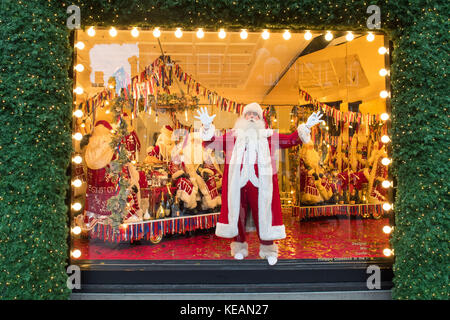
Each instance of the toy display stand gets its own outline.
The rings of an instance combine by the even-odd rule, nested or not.
[[[311,218],[322,217],[343,216],[369,218],[380,219],[383,215],[382,203],[377,203],[375,204],[348,204],[334,205],[312,206],[294,206],[292,209],[292,215],[297,218],[301,221],[307,220]]]

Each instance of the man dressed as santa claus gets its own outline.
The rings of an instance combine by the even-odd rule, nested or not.
[[[242,115],[236,122],[234,128],[222,136],[214,136],[215,128],[212,122],[216,115],[209,116],[205,107],[198,110],[196,118],[202,122],[201,134],[206,148],[214,148],[217,155],[222,149],[225,153],[225,160],[222,184],[222,205],[216,229],[216,236],[227,238],[233,238],[231,245],[231,255],[236,259],[240,260],[248,256],[248,245],[246,241],[245,227],[248,209],[250,209],[260,242],[259,256],[267,260],[271,266],[277,262],[278,252],[278,246],[272,241],[286,238],[285,227],[282,220],[281,204],[278,187],[276,154],[277,150],[291,147],[310,141],[310,128],[321,122],[322,114],[314,113],[309,117],[306,124],[299,125],[296,131],[289,135],[281,134],[267,128],[263,119],[263,111],[258,103],[250,103],[244,107]]]

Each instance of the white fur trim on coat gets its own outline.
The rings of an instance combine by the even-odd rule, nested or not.
[[[268,141],[268,137],[274,132],[270,130],[266,130],[266,136],[260,138],[256,141],[257,161],[259,177],[254,176],[253,166],[246,164],[243,158],[245,147],[245,141],[238,136],[233,149],[229,167],[227,191],[228,189],[228,223],[217,223],[216,228],[216,236],[227,238],[232,238],[238,235],[238,221],[241,208],[240,189],[250,180],[258,189],[258,208],[259,238],[262,240],[276,240],[286,238],[285,225],[273,226],[272,221],[273,171],[269,146]],[[242,172],[240,169],[243,163]]]

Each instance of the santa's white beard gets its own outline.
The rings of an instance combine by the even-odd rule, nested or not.
[[[247,120],[243,117],[241,117],[237,119],[235,124],[233,128],[234,135],[237,137],[244,136],[252,137],[253,138],[257,138],[264,132],[265,128],[265,124],[263,120]]]

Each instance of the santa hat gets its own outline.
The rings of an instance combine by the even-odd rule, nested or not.
[[[112,130],[112,127],[110,123],[105,120],[100,120],[96,122],[95,127],[99,126],[101,125],[110,130]]]
[[[249,112],[256,112],[260,118],[261,119],[263,119],[263,111],[261,107],[258,103],[254,102],[249,104],[248,104],[244,107],[242,115],[243,113],[244,117],[246,113]]]

